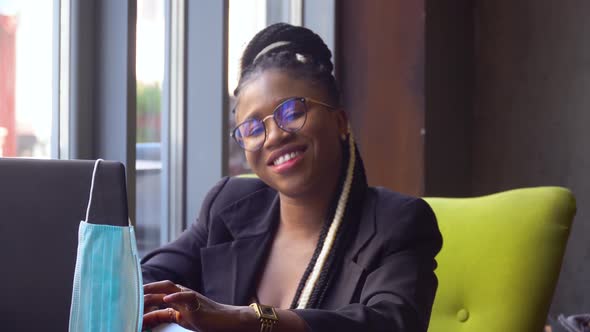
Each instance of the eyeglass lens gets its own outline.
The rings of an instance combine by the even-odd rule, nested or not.
[[[302,128],[305,123],[306,117],[306,106],[303,98],[292,98],[281,103],[273,112],[273,118],[278,127],[287,132],[295,132]],[[264,143],[267,134],[264,122],[258,119],[248,119],[234,129],[234,137],[240,146],[246,150],[253,151],[260,149]]]

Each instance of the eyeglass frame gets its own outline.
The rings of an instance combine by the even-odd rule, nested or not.
[[[254,150],[249,150],[242,146],[238,141],[235,134],[236,130],[242,125],[246,122],[252,119],[247,119],[238,124],[230,131],[230,135],[234,140],[238,146],[244,150],[250,152],[255,152],[261,150],[265,143],[268,136],[268,132],[267,127],[265,123],[267,119],[272,118],[279,129],[289,133],[293,133],[297,132],[302,129],[305,125],[307,121],[307,114],[309,111],[308,102],[322,106],[326,108],[330,111],[334,111],[338,109],[338,108],[329,104],[317,100],[312,98],[306,97],[293,96],[285,99],[282,101],[274,108],[272,113],[259,120],[262,124],[264,128],[264,139],[262,143],[258,149]],[[305,118],[303,123],[298,129],[291,131],[284,129],[277,121],[275,117],[276,113],[281,106],[288,102],[292,101],[294,100],[298,100],[302,102],[305,106]],[[233,113],[235,113],[235,109],[234,107]]]

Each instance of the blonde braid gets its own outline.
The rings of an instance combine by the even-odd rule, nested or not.
[[[326,260],[330,253],[342,221],[348,200],[353,178],[356,157],[355,152],[356,154],[353,134],[349,123],[348,127],[349,153],[349,160],[344,184],[337,205],[335,214],[318,257],[309,277],[308,277],[298,302],[297,309],[305,309],[319,277]]]

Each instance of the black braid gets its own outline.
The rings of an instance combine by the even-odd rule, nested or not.
[[[331,60],[332,53],[320,37],[312,31],[303,27],[294,26],[284,23],[278,23],[267,27],[254,36],[246,48],[242,57],[240,79],[234,95],[238,96],[239,92],[248,81],[257,74],[269,69],[278,69],[287,71],[295,78],[308,80],[325,89],[330,99],[325,101],[336,106],[340,105],[339,89],[332,73],[334,67]],[[288,44],[276,47],[258,56],[262,50],[276,42],[287,42]]]
[[[335,273],[340,266],[344,257],[346,245],[350,243],[354,237],[360,218],[360,210],[367,186],[366,177],[363,164],[357,149],[353,180],[348,201],[340,228],[336,236],[333,246],[321,271],[318,279],[307,304],[307,308],[319,308],[322,302],[333,278]],[[338,202],[346,176],[346,170],[348,165],[349,155],[349,150],[348,143],[344,143],[343,149],[343,161],[340,172],[340,177],[339,186],[333,198],[314,253],[301,279],[292,303],[290,308],[296,308],[300,297],[306,282],[316,262],[330,226],[335,214]]]
[[[306,282],[314,267],[321,250],[321,244],[324,242],[329,228],[330,222],[325,222],[320,234],[320,236],[313,255],[300,281],[294,297],[290,307],[292,309],[297,308],[300,297]],[[310,301],[308,303],[312,301],[312,297],[310,297]],[[320,284],[318,281],[318,285]]]
[[[362,212],[361,209],[366,192],[367,184],[363,163],[358,150],[355,145],[356,153],[356,159],[353,180],[348,200],[340,229],[336,237],[332,252],[321,273],[318,283],[322,287],[316,287],[313,292],[310,301],[311,307],[319,307],[323,300],[337,271],[341,267],[346,251],[346,246],[351,244],[357,231]],[[349,151],[347,146],[344,151]]]
[[[300,281],[290,308],[296,308],[300,297],[306,282],[314,267],[321,250],[336,210],[339,194],[342,190],[345,176],[345,167],[341,167],[341,177],[339,181],[339,186],[335,196],[332,200],[329,210],[327,214],[327,218],[323,225],[317,244],[312,257]],[[308,302],[308,307],[312,308],[310,305],[314,298],[315,291],[323,283],[319,282],[322,276],[320,273],[320,278],[318,278],[318,282]],[[333,255],[334,251],[333,249],[329,255],[326,262],[325,267],[329,265],[328,263]]]

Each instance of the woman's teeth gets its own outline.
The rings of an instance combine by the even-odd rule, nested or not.
[[[280,165],[286,162],[299,155],[300,155],[300,152],[290,152],[292,153],[287,153],[274,160],[273,164],[276,166]]]

